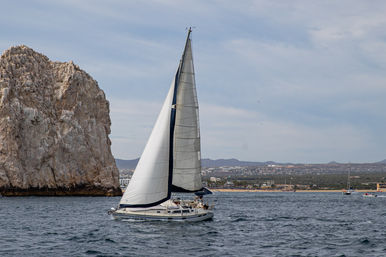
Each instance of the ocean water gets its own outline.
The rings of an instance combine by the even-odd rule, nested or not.
[[[211,221],[193,223],[157,222],[129,222],[113,220],[107,213],[108,209],[118,204],[120,197],[18,197],[12,198],[0,197],[0,256],[182,256],[386,256],[386,198],[363,198],[360,193],[349,196],[343,196],[339,193],[300,193],[217,193],[207,198],[216,203],[215,218]]]

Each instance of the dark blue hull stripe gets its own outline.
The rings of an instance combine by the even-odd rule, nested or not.
[[[119,208],[143,208],[152,207],[160,204],[164,202],[169,199],[170,199],[170,196],[167,197],[156,202],[151,203],[147,204],[133,204],[135,205],[129,204],[121,204],[120,203]]]
[[[198,190],[192,190],[194,191],[189,190],[173,185],[171,185],[171,191],[173,192],[188,193],[195,193],[195,192],[203,190],[205,188],[202,188]]]

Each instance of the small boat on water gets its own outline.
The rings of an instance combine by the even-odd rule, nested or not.
[[[351,189],[350,180],[351,166],[348,172],[347,183],[347,189],[342,191],[342,194],[345,195],[350,195],[355,191]]]
[[[192,30],[189,29],[182,57],[168,93],[142,155],[138,163],[134,173],[123,195],[117,208],[112,208],[109,212],[116,219],[127,219],[181,221],[199,221],[213,219],[213,206],[209,206],[202,199],[203,195],[212,193],[207,189],[203,187],[201,175],[201,159],[198,105],[190,35]],[[195,193],[196,197],[192,200],[173,199],[173,193]]]
[[[363,194],[363,197],[377,197],[377,195],[373,193],[367,193]]]

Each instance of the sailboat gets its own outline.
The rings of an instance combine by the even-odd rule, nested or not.
[[[198,101],[197,99],[191,41],[191,28],[189,28],[184,50],[175,75],[173,79],[168,93],[144,150],[131,179],[123,195],[117,208],[113,208],[110,212],[115,219],[167,220],[188,221],[199,221],[213,219],[213,206],[208,206],[202,199],[203,195],[211,193],[209,189],[203,187],[201,175],[201,158]],[[173,199],[173,193],[196,193],[195,199],[189,200]]]
[[[351,188],[350,181],[351,165],[348,172],[347,185],[347,189],[342,192],[343,195],[351,195],[353,191]]]

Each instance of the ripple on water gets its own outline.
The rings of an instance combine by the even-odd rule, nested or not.
[[[238,218],[232,219],[231,221],[232,223],[239,222],[243,222],[247,220],[246,218],[240,217]]]
[[[383,228],[386,223],[386,215],[383,201],[367,201],[359,197],[346,200],[337,193],[217,193],[210,197],[211,201],[216,200],[215,218],[211,221],[195,223],[149,222],[136,221],[125,222],[112,220],[105,211],[116,205],[120,198],[94,197],[35,197],[0,198],[0,256],[156,256],[385,256],[386,233]]]
[[[370,244],[370,240],[367,238],[361,238],[360,241],[360,243],[366,245]]]
[[[88,255],[92,255],[101,254],[101,252],[99,251],[91,250],[87,250],[85,253]]]

